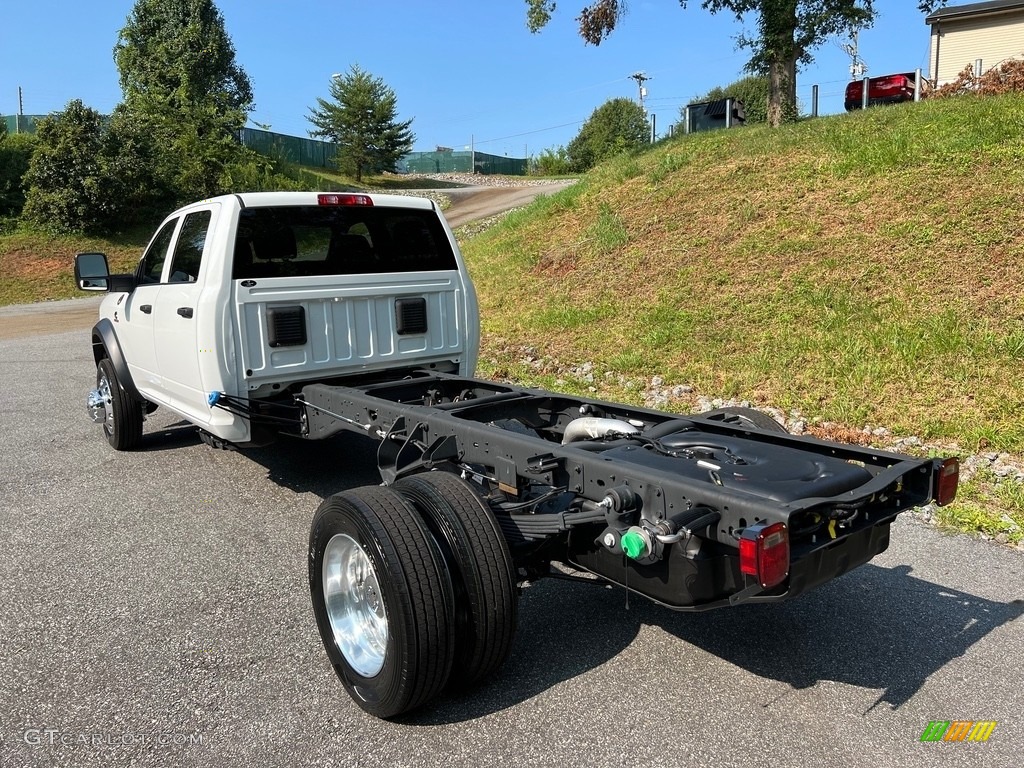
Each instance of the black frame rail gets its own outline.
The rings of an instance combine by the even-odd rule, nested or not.
[[[939,461],[746,427],[696,415],[688,416],[427,371],[416,371],[403,380],[308,384],[295,399],[303,407],[301,435],[309,439],[323,439],[341,432],[360,432],[381,439],[377,465],[386,484],[406,474],[450,464],[487,479],[513,500],[541,487],[600,503],[614,487],[628,486],[642,501],[641,516],[652,523],[707,509],[719,512],[719,520],[702,535],[733,547],[742,528],[761,522],[790,524],[794,515],[854,506],[863,514],[841,533],[845,536],[892,519],[900,512],[931,501]],[[842,494],[778,501],[648,466],[605,456],[609,450],[635,444],[637,438],[623,435],[561,444],[561,437],[569,423],[584,415],[618,420],[634,425],[644,437],[656,437],[687,429],[706,436],[731,436],[843,460],[868,470],[870,480]],[[806,542],[802,554],[794,541],[794,558],[830,543]]]

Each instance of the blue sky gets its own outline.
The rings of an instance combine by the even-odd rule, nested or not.
[[[577,34],[574,18],[586,0],[562,0],[550,25],[536,36],[526,29],[524,0],[334,0],[217,0],[239,60],[252,81],[256,98],[252,118],[279,133],[306,136],[311,126],[305,118],[317,97],[326,97],[331,76],[356,64],[384,81],[396,92],[400,119],[412,118],[418,151],[442,145],[518,157],[569,142],[592,111],[612,97],[637,97],[637,85],[630,75],[641,70],[649,76],[647,106],[662,134],[678,117],[680,107],[714,86],[727,84],[741,76],[748,55],[734,46],[743,25],[728,14],[710,15],[694,0],[683,10],[676,0],[632,0],[620,28],[599,47],[585,46]],[[105,113],[122,100],[112,50],[134,0],[20,0],[5,7],[0,35],[0,115],[18,112],[18,86],[23,89],[24,113],[37,115],[59,110],[74,97]],[[875,27],[860,34],[860,51],[873,75],[922,68],[927,74],[929,30],[913,0],[883,0]],[[809,110],[811,84],[820,84],[820,113],[840,113],[850,59],[831,41],[816,51],[816,61],[799,75],[798,96]]]

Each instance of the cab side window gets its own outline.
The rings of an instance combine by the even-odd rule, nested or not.
[[[188,214],[185,218],[174,249],[170,271],[169,282],[195,282],[198,277],[203,254],[212,216],[212,212],[208,210]]]
[[[140,284],[154,284],[159,283],[170,243],[177,223],[177,219],[171,219],[160,230],[145,253],[139,266],[138,276]]]

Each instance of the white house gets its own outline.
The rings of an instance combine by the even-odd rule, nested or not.
[[[956,79],[964,68],[980,59],[982,63],[980,74],[1008,59],[1024,58],[1024,0],[991,0],[963,5],[943,7],[925,19],[931,27],[930,62],[931,79],[937,87]]]

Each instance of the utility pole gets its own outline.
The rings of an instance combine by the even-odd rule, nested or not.
[[[20,134],[20,129],[22,120],[23,110],[23,98],[22,87],[18,85],[18,115],[16,118],[16,130],[15,132]]]
[[[851,42],[840,45],[840,47],[851,59],[851,63],[849,69],[851,80],[859,80],[863,78],[868,69],[866,63],[859,57],[858,48],[858,31],[854,29],[851,32]]]
[[[630,76],[630,79],[634,79],[638,85],[638,94],[639,92],[638,103],[642,110],[643,109],[646,115],[646,110],[644,107],[644,100],[647,95],[647,91],[643,84],[652,78],[648,77],[643,71],[639,71]]]

